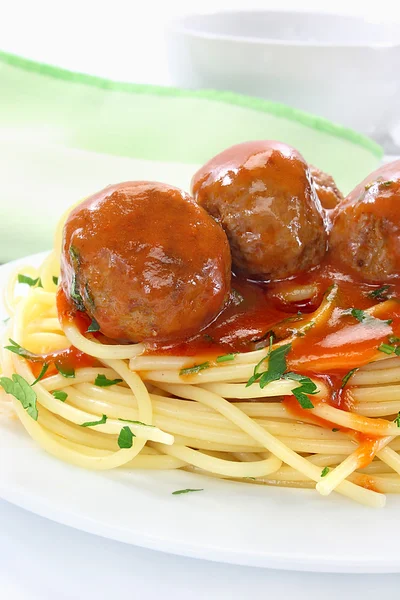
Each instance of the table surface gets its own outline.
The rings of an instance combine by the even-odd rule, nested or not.
[[[321,598],[321,591],[325,600],[354,598],[375,599],[378,588],[381,596],[392,596],[400,582],[400,575],[340,575],[287,572],[226,565],[163,554],[110,541],[57,524],[27,512],[0,500],[0,597],[6,600],[54,600],[101,599],[123,594],[148,599],[160,597],[177,600],[215,599],[257,598],[266,595],[279,599],[294,596],[296,600]],[[150,0],[141,7],[142,22],[124,18],[126,2],[114,0],[112,12],[98,4],[74,0],[66,4],[62,15],[62,4],[41,0],[30,3],[14,0],[2,14],[0,25],[1,49],[70,68],[113,78],[165,84],[170,83],[161,41],[163,22],[169,16],[199,9],[186,1],[172,0],[164,4]],[[267,0],[241,2],[217,0],[203,0],[202,10],[214,10],[226,6],[266,7],[275,4]],[[382,3],[357,3],[350,0],[336,0],[335,9],[342,12],[359,12],[361,4],[364,11],[369,4],[371,11],[381,10]],[[102,39],[108,29],[117,61],[110,59],[109,46]],[[304,0],[302,8],[322,8],[319,0]],[[281,4],[288,8],[298,8],[298,0],[284,0]],[[87,44],[87,32],[102,33],[91,36],[91,44]]]
[[[137,548],[97,537],[57,524],[0,501],[0,575],[1,597],[5,600],[79,600],[104,599],[119,595],[148,599],[162,598],[177,600],[196,600],[202,598],[225,600],[266,597],[279,599],[294,597],[298,600],[320,599],[322,593],[324,600],[359,598],[375,600],[378,588],[381,597],[392,597],[400,582],[400,575],[337,575],[288,572],[227,565],[174,556]]]

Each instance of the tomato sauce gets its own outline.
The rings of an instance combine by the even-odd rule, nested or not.
[[[52,376],[58,372],[57,366],[63,372],[74,370],[80,368],[100,366],[99,362],[96,358],[92,357],[72,346],[70,348],[49,353],[34,355],[28,359],[34,376],[38,377],[42,368],[43,364],[49,365],[43,379]],[[91,322],[90,318],[85,314],[76,310],[69,302],[61,288],[60,288],[57,294],[57,310],[60,323],[73,322],[82,334],[86,332]]]
[[[343,386],[343,378],[349,371],[386,356],[377,349],[382,344],[391,344],[390,338],[400,336],[400,283],[396,282],[385,285],[364,283],[357,275],[344,272],[337,264],[327,260],[310,272],[282,281],[267,284],[248,280],[237,274],[233,274],[232,287],[233,291],[229,303],[213,322],[191,339],[172,344],[146,343],[146,354],[196,357],[201,356],[211,360],[221,354],[247,352],[269,347],[271,334],[274,342],[291,338],[291,348],[287,356],[287,369],[323,381],[329,392],[326,398],[310,396],[313,403],[324,402],[343,410],[352,410],[352,399],[348,386]],[[56,297],[60,322],[73,322],[84,335],[90,324],[90,319],[71,305],[61,289]],[[96,360],[72,348],[66,351],[41,357],[41,362],[57,363],[73,367],[97,365]],[[302,408],[294,396],[288,396],[283,399],[284,406],[297,418],[334,430],[335,424],[316,417],[308,410]],[[352,438],[360,444],[360,467],[366,466],[374,457],[379,439],[352,432]],[[293,292],[312,285],[312,293],[303,299],[287,300]],[[116,343],[97,332],[92,334],[105,343]],[[320,312],[324,302],[327,307],[322,317]],[[372,309],[372,317],[363,312]],[[335,426],[341,431],[348,430]]]

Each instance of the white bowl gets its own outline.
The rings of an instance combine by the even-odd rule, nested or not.
[[[400,24],[378,23],[365,18],[317,13],[267,10],[259,12],[222,12],[181,17],[170,24],[167,37],[170,71],[175,83],[183,87],[225,89],[261,97],[291,105],[325,117],[373,137],[390,148],[388,142],[400,120]]]

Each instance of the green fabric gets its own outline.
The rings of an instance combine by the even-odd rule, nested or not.
[[[0,52],[0,175],[1,179],[0,212],[0,261],[50,247],[51,231],[59,215],[69,203],[122,177],[160,179],[187,187],[195,167],[231,144],[253,139],[277,139],[297,147],[308,161],[333,174],[342,190],[346,193],[377,166],[382,155],[382,149],[368,138],[324,120],[284,106],[227,92],[205,91],[191,91],[115,82],[80,74],[41,64]]]

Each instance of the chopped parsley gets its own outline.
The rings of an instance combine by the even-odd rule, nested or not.
[[[269,358],[272,353],[273,337],[274,336],[270,335],[269,340],[269,348],[267,354],[258,362],[254,368],[253,374],[247,382],[246,387],[250,386],[254,383],[259,380],[264,372],[259,371],[259,367],[261,366],[263,362]]]
[[[185,375],[194,374],[198,373],[203,370],[210,368],[211,365],[209,361],[190,367],[181,369],[179,373],[180,376]]]
[[[40,277],[34,279],[28,276],[22,274],[18,274],[18,283],[25,284],[26,284],[32,287],[38,286],[39,287],[43,287]]]
[[[287,366],[286,357],[292,346],[291,343],[283,345],[271,351],[272,343],[272,335],[270,338],[270,347],[268,352],[255,367],[252,375],[246,384],[247,388],[257,381],[262,389],[271,382],[279,380],[283,378],[293,380],[299,382],[300,386],[292,389],[291,392],[295,397],[303,409],[315,408],[308,396],[318,393],[318,389],[314,382],[309,377],[299,374],[291,372],[286,373]],[[259,368],[266,359],[268,359],[268,367],[266,371],[260,371]]]
[[[4,389],[6,393],[11,395],[18,400],[31,418],[37,421],[38,417],[38,412],[36,404],[37,398],[36,393],[24,378],[18,374],[13,373],[12,379],[5,377],[0,377],[0,386]]]
[[[341,430],[338,428],[334,428],[333,427],[332,432],[337,432]]]
[[[394,353],[396,356],[400,356],[400,338],[395,336],[390,336],[389,335],[388,340],[389,343],[381,343],[379,347],[378,346],[378,351],[382,352],[386,354],[390,355]]]
[[[342,379],[342,383],[341,388],[344,388],[352,376],[358,369],[358,367],[351,369]]]
[[[75,369],[66,365],[56,362],[55,365],[56,368],[61,375],[66,378],[75,378]]]
[[[126,426],[121,429],[118,439],[118,446],[122,449],[128,449],[132,447],[133,443],[133,438],[136,437],[128,426]]]
[[[330,471],[329,467],[325,466],[321,473],[321,477],[325,477],[329,472]]]
[[[381,186],[382,185],[385,187],[389,187],[395,182],[392,180],[389,180],[381,182]]]
[[[144,423],[140,421],[135,420],[125,419],[119,418],[118,420],[122,422],[132,423],[133,424],[147,427],[151,427],[153,428],[156,426]]]
[[[75,272],[72,277],[70,295],[76,306],[77,310],[83,312],[85,311],[85,307],[83,301],[83,299],[78,289],[78,286],[76,277]]]
[[[291,344],[286,344],[277,348],[270,353],[268,363],[268,370],[261,374],[259,382],[260,387],[263,388],[271,382],[279,380],[283,375],[286,370],[286,356],[291,348]]]
[[[365,311],[360,309],[353,308],[353,309],[344,310],[343,315],[350,315],[357,319],[358,321],[367,325],[376,324],[376,322],[383,323],[389,325],[392,323],[392,319],[384,320],[378,319],[374,317]]]
[[[107,420],[107,416],[103,414],[101,419],[97,421],[87,422],[84,423],[79,426],[83,427],[91,427],[105,424]]]
[[[5,346],[5,349],[10,351],[28,360],[36,361],[41,360],[39,356],[25,349],[13,340],[10,337],[9,342],[12,344],[9,346]]]
[[[88,334],[90,332],[96,332],[100,330],[100,326],[96,319],[94,318],[93,317],[91,323],[89,326],[87,330]]]
[[[52,278],[53,282],[57,287],[58,284],[58,278],[57,276],[53,276]]]
[[[79,251],[75,247],[71,245],[69,251],[70,256],[72,264],[75,266],[79,266],[80,264],[80,256]]]
[[[380,301],[384,301],[388,299],[388,290],[389,290],[391,286],[389,285],[383,285],[383,286],[368,293],[368,297],[372,299],[375,299]]]
[[[73,267],[75,271],[72,276],[71,287],[70,292],[70,296],[79,311],[85,311],[85,307],[82,296],[78,288],[78,284],[77,280],[76,273],[80,264],[80,255],[78,251],[75,247],[71,245],[69,251],[71,262]]]
[[[395,346],[384,343],[381,343],[378,349],[380,351],[387,354],[391,354],[395,352],[396,348]]]
[[[40,372],[38,376],[32,384],[32,386],[39,382],[44,376],[46,373],[48,369],[49,365],[46,363],[44,363]]]
[[[104,374],[98,374],[96,377],[95,381],[95,385],[99,387],[108,387],[120,383],[124,380],[123,379],[117,378],[113,380],[108,379]]]
[[[54,390],[52,393],[55,399],[65,402],[68,397],[68,394],[65,392],[61,390]]]
[[[306,409],[315,408],[311,401],[308,395],[313,395],[318,393],[318,389],[315,383],[308,377],[295,373],[290,372],[283,375],[284,379],[289,379],[297,381],[301,384],[300,386],[291,390],[293,395],[294,395],[302,408]]]
[[[234,359],[236,355],[235,353],[231,353],[227,354],[220,356],[217,357],[216,360],[217,363],[221,363],[230,361],[234,360]]]
[[[400,411],[397,416],[394,420],[394,423],[396,423],[397,427],[400,427]]]
[[[172,495],[180,495],[189,493],[196,492],[204,491],[204,489],[196,488],[188,488],[186,489],[177,490],[173,492],[172,491]]]

